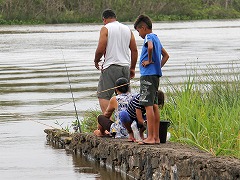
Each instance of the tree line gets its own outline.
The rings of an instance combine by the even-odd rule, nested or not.
[[[119,21],[131,22],[135,20],[138,15],[143,13],[149,15],[154,21],[177,20],[213,19],[240,18],[240,0],[160,0],[87,0],[11,0],[0,0],[0,24],[29,23],[96,23],[101,22],[101,14],[104,9],[109,8],[113,9],[117,14]]]

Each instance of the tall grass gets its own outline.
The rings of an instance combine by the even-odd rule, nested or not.
[[[193,145],[214,155],[225,155],[240,158],[240,75],[238,67],[236,72],[228,72],[227,75],[216,70],[211,69],[204,76],[196,73],[194,76],[189,76],[187,80],[184,84],[177,86],[170,83],[169,82],[166,94],[167,94],[167,101],[165,106],[161,112],[161,116],[165,119],[169,119],[172,124],[170,130],[172,135],[171,140],[173,141],[185,143]]]
[[[231,69],[228,73],[223,73],[217,68],[213,68],[209,67],[206,71],[206,69],[201,74],[196,72],[192,75],[188,75],[186,81],[179,85],[168,82],[165,92],[166,96],[166,101],[161,113],[161,119],[167,119],[171,121],[171,125],[169,129],[171,136],[170,141],[189,144],[199,148],[216,156],[230,156],[240,158],[240,75],[239,68],[229,68]],[[82,123],[83,132],[93,132],[97,126],[97,116],[102,112],[95,110],[90,110],[85,113]],[[135,86],[133,89],[137,89]]]
[[[92,132],[97,129],[97,119],[98,115],[102,114],[103,113],[99,110],[89,109],[91,110],[88,110],[85,112],[83,120],[81,122],[81,127],[83,132]]]

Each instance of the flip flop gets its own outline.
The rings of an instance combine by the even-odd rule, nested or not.
[[[129,137],[128,142],[136,142],[136,139],[134,138],[130,138]]]
[[[141,141],[137,143],[139,144],[137,145],[155,145],[155,143],[147,143],[143,141]]]

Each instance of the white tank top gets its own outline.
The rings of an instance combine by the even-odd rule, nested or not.
[[[129,47],[131,36],[131,32],[129,27],[128,26],[118,22],[119,21],[115,21],[105,25],[105,26],[108,30],[108,38],[105,57],[103,64],[103,69],[105,69],[109,67],[109,66],[113,64],[115,65],[126,66],[130,66],[130,52]]]

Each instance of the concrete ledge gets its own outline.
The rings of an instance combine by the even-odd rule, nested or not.
[[[210,154],[188,146],[175,143],[168,142],[164,144],[156,145],[137,145],[139,144],[129,142],[125,139],[99,138],[92,134],[77,133],[71,135],[56,129],[47,129],[44,131],[47,135],[47,139],[52,145],[60,147],[72,152],[73,153],[79,153],[84,155],[109,168],[122,172],[126,175],[137,179],[168,180],[192,180],[190,179],[199,180],[240,180],[240,160],[235,158],[215,157]]]

